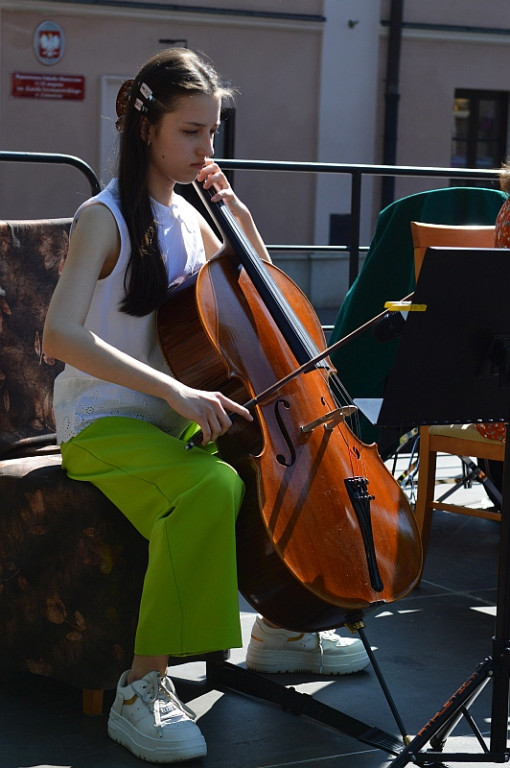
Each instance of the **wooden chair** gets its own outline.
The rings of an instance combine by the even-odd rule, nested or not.
[[[434,500],[437,454],[443,453],[455,456],[498,461],[504,461],[505,444],[499,440],[491,439],[482,436],[473,423],[463,425],[442,425],[420,428],[419,464],[416,507],[416,519],[422,538],[424,562],[427,550],[433,511],[438,509],[450,512],[495,520],[500,520],[500,512],[488,509],[474,508]],[[411,226],[414,250],[416,278],[418,277],[425,254],[428,247],[494,247],[494,226],[455,226],[437,225],[412,221]]]
[[[428,223],[413,221],[410,223],[413,242],[415,278],[417,278],[421,268],[426,251],[428,247],[494,247],[495,225],[466,225],[458,226]]]

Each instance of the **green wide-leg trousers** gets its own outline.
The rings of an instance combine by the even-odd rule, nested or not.
[[[241,646],[235,543],[235,523],[244,493],[244,484],[233,468],[208,451],[198,448],[186,451],[184,441],[166,434],[150,423],[123,417],[105,417],[98,420],[62,446],[63,467],[72,479],[91,482],[111,500],[149,542],[149,557],[140,605],[134,653],[142,655],[184,655],[201,653]]]

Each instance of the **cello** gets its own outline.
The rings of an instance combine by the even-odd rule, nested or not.
[[[216,440],[220,456],[237,470],[247,487],[236,530],[239,590],[254,609],[279,626],[309,632],[339,627],[356,614],[399,599],[415,587],[422,569],[422,554],[419,534],[408,500],[380,457],[376,445],[363,444],[349,424],[357,410],[346,396],[343,404],[329,384],[335,373],[326,354],[317,364],[310,364],[327,347],[321,325],[308,299],[286,274],[273,265],[260,260],[225,203],[210,201],[216,190],[205,190],[196,181],[193,185],[222,233],[223,245],[219,253],[194,274],[173,288],[157,312],[157,331],[162,352],[175,376],[189,386],[220,391],[251,409],[254,422],[234,419],[228,432]]]

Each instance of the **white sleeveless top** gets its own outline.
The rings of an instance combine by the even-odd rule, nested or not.
[[[108,416],[125,416],[150,422],[172,435],[179,436],[189,423],[170,408],[164,400],[93,377],[67,364],[62,373],[57,376],[54,387],[54,408],[58,443],[68,441],[97,419]],[[85,326],[106,342],[159,371],[170,372],[157,342],[154,312],[142,317],[135,317],[120,311],[120,304],[125,295],[124,279],[131,251],[131,246],[127,226],[120,209],[116,180],[113,180],[101,193],[87,201],[78,209],[73,224],[73,228],[84,207],[101,202],[113,212],[119,230],[121,245],[118,261],[109,276],[97,282]],[[185,199],[174,193],[170,208],[152,200],[153,211],[158,227],[159,242],[167,272],[169,285],[198,270],[205,262],[203,243],[195,210]]]

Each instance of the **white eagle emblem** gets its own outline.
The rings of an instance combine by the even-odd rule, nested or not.
[[[40,48],[40,55],[46,59],[58,57],[60,52],[60,35],[57,33],[46,31],[41,34],[39,42]]]

